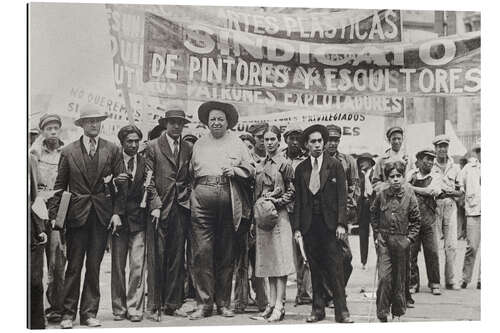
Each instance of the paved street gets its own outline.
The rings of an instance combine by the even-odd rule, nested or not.
[[[440,258],[442,291],[442,296],[434,296],[430,294],[425,273],[425,267],[422,252],[419,258],[419,265],[421,274],[421,291],[413,296],[416,302],[414,309],[409,309],[400,321],[445,321],[468,320],[480,320],[480,291],[476,289],[477,273],[476,267],[472,282],[467,290],[453,291],[444,289],[444,251],[441,244]],[[197,321],[191,321],[185,318],[177,318],[164,316],[161,323],[153,322],[146,319],[139,323],[132,323],[128,321],[115,322],[112,318],[110,288],[110,255],[106,252],[101,269],[101,301],[98,317],[106,328],[125,327],[189,326],[212,325],[257,325],[265,323],[252,320],[248,317],[256,312],[257,308],[249,308],[247,314],[240,314],[232,318],[225,318],[218,316],[214,316]],[[358,236],[350,236],[350,242],[353,254],[353,263],[354,269],[347,290],[348,296],[347,301],[351,316],[355,322],[376,322],[375,309],[375,302],[368,297],[372,288],[376,259],[373,244],[370,244],[369,261],[367,270],[361,270]],[[296,290],[295,280],[292,276],[289,280],[287,292],[286,317],[282,324],[303,324],[311,309],[310,305],[305,305],[294,307],[294,302]],[[460,240],[457,258],[457,275],[460,279],[466,243]],[[327,309],[327,319],[322,323],[330,323],[334,322],[333,309]],[[183,305],[186,310],[193,309],[194,301],[189,301]],[[75,323],[75,328],[80,327],[78,317]],[[58,325],[49,324],[48,328],[57,328]]]

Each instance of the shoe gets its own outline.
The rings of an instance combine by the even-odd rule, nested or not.
[[[481,288],[481,282],[478,282],[476,287],[478,287],[476,288],[480,290]]]
[[[392,321],[393,322],[401,322],[400,316],[393,316]]]
[[[441,293],[440,288],[431,288],[431,293],[434,295],[441,295]]]
[[[266,309],[262,312],[255,316],[251,316],[250,318],[254,320],[265,320],[269,318],[273,312],[274,308],[273,306],[267,305]]]
[[[130,315],[132,316],[128,316],[128,319],[132,322],[141,322],[143,318],[141,317],[143,316],[135,315]]]
[[[285,313],[285,308],[283,307],[280,308],[282,309],[279,309],[275,307],[272,313],[268,319],[266,320],[269,322],[276,322],[281,321],[284,319]]]
[[[325,316],[325,315],[324,311],[322,314],[311,313],[311,315],[306,318],[306,322],[308,323],[312,323],[324,320]]]
[[[468,288],[467,287],[467,283],[466,282],[462,282],[461,284],[461,288],[464,289]]]
[[[166,315],[171,316],[177,317],[181,317],[185,318],[188,317],[188,314],[184,311],[180,309],[166,309],[165,312]]]
[[[386,317],[380,317],[382,318],[378,318],[380,322],[384,322],[384,323],[388,322],[388,318]]]
[[[232,311],[236,314],[243,314],[245,313],[245,309],[243,308],[236,308]],[[263,312],[261,311],[259,310],[259,312]]]
[[[126,315],[124,314],[114,314],[113,316],[113,320],[116,321],[122,321],[126,319]]]
[[[191,320],[198,320],[207,317],[211,316],[211,313],[200,308],[201,309],[198,309],[189,315],[188,318]]]
[[[366,270],[367,269],[366,264],[362,264],[362,270]]]
[[[225,317],[233,317],[235,316],[234,312],[230,309],[226,307],[222,306],[224,307],[218,307],[217,310],[217,314],[222,316]]]
[[[80,324],[83,325],[90,327],[100,327],[101,325],[100,321],[98,319],[90,317],[90,318],[85,319],[80,321]]]
[[[458,285],[454,284],[447,284],[445,285],[446,289],[451,290],[460,290],[460,287]]]
[[[409,288],[409,292],[410,294],[414,294],[419,292],[419,286],[413,286]]]
[[[312,299],[308,296],[304,297],[305,296],[301,297],[297,296],[295,300],[295,305],[303,305],[310,304],[312,303]]]
[[[415,308],[414,302],[412,303],[408,301],[407,300],[406,307],[409,308]]]
[[[73,320],[71,319],[62,319],[60,323],[60,327],[63,329],[72,329],[73,325]]]
[[[338,319],[336,317],[335,320],[337,323],[346,324],[350,324],[354,323],[354,320],[350,319],[352,318],[348,316]]]
[[[49,312],[51,313],[47,313],[46,317],[48,322],[51,323],[60,323],[62,319],[62,315],[59,313],[53,312]]]

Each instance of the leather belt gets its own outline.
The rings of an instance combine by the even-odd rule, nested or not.
[[[204,176],[196,178],[196,184],[201,185],[222,185],[229,184],[229,180],[228,177],[224,176]]]

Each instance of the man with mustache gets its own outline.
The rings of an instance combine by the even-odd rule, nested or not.
[[[193,320],[211,316],[215,302],[217,309],[217,313],[225,317],[233,317],[234,313],[230,308],[233,271],[234,265],[233,251],[235,238],[242,219],[250,219],[251,213],[252,199],[247,191],[251,179],[255,174],[254,162],[246,146],[231,130],[238,122],[238,113],[233,105],[215,101],[202,103],[198,110],[198,119],[209,128],[209,133],[199,139],[193,147],[191,166],[194,184],[190,202],[192,212],[190,233],[192,257],[193,280],[197,296],[197,309],[189,318]]]

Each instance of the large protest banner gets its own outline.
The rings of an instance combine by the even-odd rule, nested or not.
[[[107,5],[114,67],[115,85],[127,95],[145,97],[149,104],[160,105],[174,102],[183,105],[190,114],[204,100],[219,100],[237,104],[242,124],[258,121],[265,115],[267,121],[286,125],[283,115],[295,113],[295,119],[303,112],[326,117],[339,112],[349,114],[351,118],[364,114],[365,118],[375,116],[404,115],[404,96],[455,96],[478,95],[480,91],[480,32],[436,38],[416,43],[402,42],[402,19],[400,10],[276,9],[261,10],[257,8],[229,7],[138,5]],[[344,119],[328,121],[343,125]],[[381,127],[377,132],[383,133],[383,122],[376,121]]]

